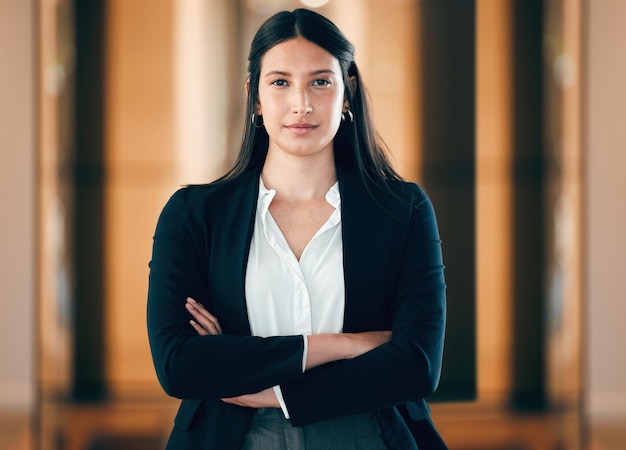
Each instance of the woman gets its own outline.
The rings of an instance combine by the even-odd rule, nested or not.
[[[172,196],[160,216],[155,233],[148,298],[148,332],[157,375],[167,394],[183,399],[167,447],[171,449],[345,449],[419,449],[446,448],[433,427],[424,398],[435,390],[440,375],[445,323],[445,288],[439,238],[432,206],[423,191],[415,184],[403,182],[390,166],[373,127],[364,88],[355,63],[353,47],[333,23],[313,12],[301,9],[276,14],[263,24],[252,41],[247,82],[247,118],[241,151],[234,167],[214,184],[184,187]]]

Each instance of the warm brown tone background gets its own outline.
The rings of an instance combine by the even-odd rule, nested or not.
[[[268,14],[254,12],[263,1],[110,0],[106,2],[106,53],[103,76],[104,160],[107,177],[102,191],[103,211],[103,380],[107,387],[108,402],[65,408],[50,399],[71,389],[73,342],[67,331],[69,306],[60,302],[67,234],[72,228],[61,220],[66,193],[55,169],[72,128],[66,121],[72,100],[62,89],[72,82],[72,54],[58,45],[66,31],[55,27],[69,0],[1,0],[0,5],[0,186],[0,448],[36,448],[36,430],[44,433],[40,448],[78,448],[93,433],[116,432],[146,436],[165,434],[173,413],[173,403],[163,399],[152,369],[145,330],[145,302],[151,239],[157,215],[169,195],[181,184],[210,180],[223,172],[238,141],[245,51],[251,33]],[[476,56],[475,83],[477,399],[471,403],[434,405],[433,416],[452,448],[506,448],[553,449],[558,435],[567,448],[616,449],[626,446],[610,433],[626,424],[626,358],[624,354],[626,305],[621,275],[626,247],[626,210],[620,195],[625,192],[626,142],[625,112],[626,44],[626,0],[544,0],[546,86],[544,110],[548,123],[546,135],[562,146],[560,184],[551,187],[562,201],[553,213],[559,220],[559,234],[553,237],[554,256],[563,272],[562,319],[546,341],[547,385],[554,401],[566,406],[564,414],[517,415],[505,405],[514,375],[512,331],[513,297],[512,261],[513,181],[509,171],[516,125],[511,107],[515,77],[512,47],[514,0],[475,0]],[[320,11],[329,15],[356,45],[358,62],[371,92],[377,122],[403,176],[421,182],[423,149],[419,138],[426,113],[420,107],[421,43],[417,25],[427,0],[333,0]],[[71,425],[87,433],[55,446],[48,439]],[[298,7],[298,1],[276,1],[286,8]]]

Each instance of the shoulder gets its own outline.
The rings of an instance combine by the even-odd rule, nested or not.
[[[424,203],[430,203],[427,195],[423,188],[416,183],[402,180],[392,179],[383,179],[373,180],[357,173],[354,168],[344,165],[337,165],[337,172],[342,196],[345,194],[350,197],[356,197],[360,199],[363,205],[369,203],[373,203],[384,207],[384,209],[391,209],[397,212],[403,211],[408,212],[413,208],[418,207]]]
[[[370,192],[376,203],[380,205],[383,209],[389,210],[393,216],[400,218],[414,215],[416,213],[432,214],[432,204],[425,190],[417,183],[400,180],[389,180],[385,185],[371,188]]]
[[[414,182],[402,181],[394,181],[396,180],[388,182],[389,189],[393,196],[397,196],[401,200],[407,202],[413,205],[416,205],[428,199],[428,197],[425,191],[421,186]]]
[[[224,219],[234,214],[239,214],[254,207],[258,193],[258,174],[246,173],[235,179],[205,184],[189,185],[178,189],[168,200],[161,213],[161,219],[168,217],[182,223],[186,223],[190,226],[208,225],[218,219]]]
[[[172,195],[167,203],[193,210],[197,207],[218,207],[230,204],[234,201],[238,200],[238,197],[250,197],[258,188],[258,174],[249,172],[234,179],[204,184],[188,185],[181,188]]]

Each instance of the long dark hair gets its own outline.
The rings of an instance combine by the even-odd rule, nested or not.
[[[244,135],[241,148],[234,166],[218,182],[232,179],[263,164],[268,150],[269,137],[264,127],[259,127],[251,120],[258,100],[258,90],[262,58],[269,49],[280,43],[297,37],[301,37],[317,45],[338,59],[341,68],[346,98],[355,121],[343,120],[335,137],[334,142],[335,161],[352,166],[360,176],[368,188],[373,185],[386,190],[390,190],[388,182],[402,179],[392,167],[386,153],[386,147],[374,127],[366,91],[354,59],[354,47],[334,23],[318,13],[304,9],[297,9],[292,12],[287,11],[279,12],[268,19],[258,30],[252,42],[248,62],[249,85],[246,110]],[[353,76],[355,82],[349,82]]]

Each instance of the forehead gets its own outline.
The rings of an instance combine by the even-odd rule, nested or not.
[[[261,69],[261,76],[268,71],[301,72],[311,72],[321,70],[331,70],[340,75],[340,65],[338,60],[331,54],[319,46],[301,37],[297,37],[280,43],[269,49],[262,58]]]

